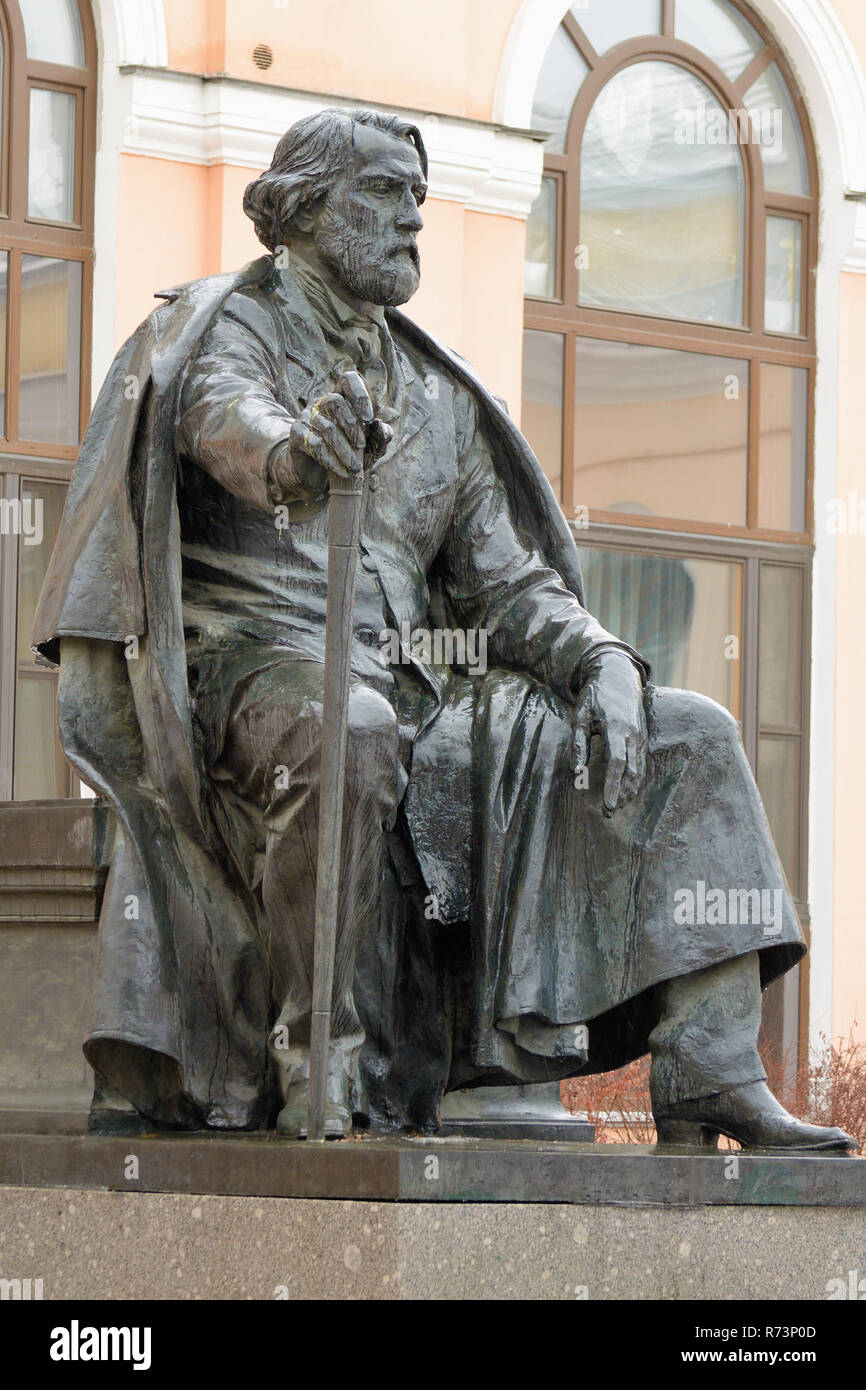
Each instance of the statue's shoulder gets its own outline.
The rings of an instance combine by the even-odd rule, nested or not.
[[[156,291],[154,297],[160,302],[155,312],[170,306],[194,308],[210,302],[221,303],[231,294],[262,285],[274,274],[273,258],[266,255],[253,260],[237,270],[212,274]]]
[[[295,283],[290,273],[277,271],[272,257],[265,257],[244,269],[229,286],[228,293],[222,293],[214,283],[225,277],[211,277],[181,288],[185,292],[192,291],[192,299],[202,295],[213,298],[215,293],[220,302],[214,316],[214,321],[231,329],[236,325],[256,335],[270,351],[282,351],[286,329],[295,326],[308,324],[310,309],[301,289]]]

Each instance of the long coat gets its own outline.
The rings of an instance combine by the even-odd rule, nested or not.
[[[645,861],[640,854],[655,827],[645,808],[615,829],[562,803],[562,736],[567,713],[550,693],[517,673],[492,673],[481,686],[456,675],[434,688],[438,711],[416,744],[405,815],[415,861],[395,836],[383,895],[383,934],[362,945],[358,973],[359,1006],[368,1036],[363,1107],[386,1120],[431,1123],[443,1088],[468,1082],[536,1079],[573,1073],[588,1062],[577,1022],[600,1018],[590,1069],[617,1064],[645,1050],[646,1006],[654,983],[751,948],[737,931],[698,932],[673,940],[659,907],[675,884],[706,878],[774,884],[782,880],[744,759],[727,772],[691,756],[719,728],[720,710],[702,733],[694,705],[670,709],[650,691],[647,708],[657,745],[655,795],[686,785],[665,825]],[[154,1119],[232,1127],[266,1123],[273,1100],[265,1042],[271,1022],[267,963],[252,895],[231,871],[222,848],[214,794],[197,756],[186,668],[174,440],[184,368],[229,294],[265,282],[273,264],[266,256],[235,275],[212,277],[172,291],[119,352],[93,411],[41,599],[32,641],[45,660],[56,661],[63,638],[59,723],[65,750],[86,781],[109,799],[117,814],[117,831],[101,917],[94,1027],[85,1049],[92,1063]],[[580,601],[580,572],[573,539],[532,452],[502,409],[461,361],[394,311],[391,332],[420,349],[473,393],[513,515]],[[761,953],[765,981],[796,962],[803,942],[786,892],[781,932]],[[723,849],[724,823],[744,800],[758,833],[745,861]],[[719,842],[716,870],[682,852],[682,826],[692,815],[697,836]],[[418,913],[427,889],[438,899],[443,926],[433,932]],[[543,876],[529,899],[526,869]],[[504,806],[502,788],[512,785],[521,795]],[[710,742],[726,752],[730,729]],[[471,768],[473,751],[484,770],[481,782]],[[722,800],[706,801],[713,780]],[[666,737],[679,718],[681,737]]]

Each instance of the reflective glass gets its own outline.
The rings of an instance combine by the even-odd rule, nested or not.
[[[660,33],[661,25],[661,0],[616,0],[616,4],[608,0],[572,0],[571,14],[583,30],[596,52],[601,55],[613,46],[631,38]]]
[[[749,363],[742,360],[584,338],[576,342],[574,504],[605,511],[616,510],[638,515],[739,525],[746,525],[749,392]]]
[[[45,576],[50,555],[59,533],[60,523],[67,492],[66,484],[27,479],[21,479],[21,506],[22,526],[18,546],[18,610],[17,631],[19,663],[33,664],[30,641],[38,598]]]
[[[761,725],[799,729],[801,721],[803,571],[798,568],[765,563],[761,565],[760,584],[759,697],[759,720]]]
[[[765,326],[768,331],[796,334],[801,334],[802,241],[803,225],[801,220],[768,215],[766,231],[766,265]]]
[[[809,177],[803,135],[791,96],[777,64],[772,64],[758,79],[745,96],[743,105],[750,113],[754,129],[754,137],[759,143],[762,159],[765,185],[768,190],[798,196],[809,196]]]
[[[563,383],[564,337],[559,334],[525,330],[523,344],[523,375],[521,429],[542,465],[557,497],[561,498],[563,427]]]
[[[29,172],[28,215],[40,219],[68,222],[73,221],[75,164],[75,97],[70,93],[33,87],[30,93]]]
[[[36,671],[19,675],[16,688],[13,796],[15,800],[53,799],[64,795],[64,778],[56,734],[56,679]]]
[[[79,407],[82,267],[80,262],[24,254],[22,261],[20,396],[19,401],[19,431],[21,439],[66,444],[79,443]]]
[[[579,90],[590,69],[561,25],[557,30],[546,55],[537,84],[531,119],[533,128],[548,132],[550,137],[545,144],[545,150],[550,153],[563,153],[569,117]]]
[[[8,300],[8,251],[0,251],[0,437],[5,433],[6,387],[6,355]]]
[[[789,883],[796,885],[800,835],[799,822],[801,803],[800,762],[800,740],[796,737],[776,737],[759,737],[757,781],[776,846]]]
[[[721,703],[739,719],[741,682],[739,653],[742,633],[742,565],[648,553],[635,553],[580,546],[587,609],[609,630],[635,647],[652,665],[655,684],[698,691]]]
[[[526,229],[526,248],[524,274],[524,293],[531,296],[551,298],[555,295],[557,240],[557,180],[544,177],[541,186],[541,191],[528,215]]]
[[[24,24],[28,59],[79,67],[84,66],[84,45],[79,12],[76,0],[18,0]]]
[[[758,526],[765,529],[799,532],[805,531],[808,400],[808,370],[763,363],[761,367],[760,410],[760,443],[758,489]]]
[[[739,146],[729,141],[727,116],[698,77],[672,64],[652,61],[635,64],[617,73],[600,95],[588,119],[582,148],[580,257],[580,303],[589,306],[712,323],[740,324],[743,320],[744,177]],[[724,143],[712,143],[720,120]]]
[[[35,666],[29,644],[38,597],[44,580],[51,552],[58,536],[67,489],[64,484],[24,479],[21,486],[22,532],[18,542],[17,673],[16,681],[13,796],[17,799],[48,799],[66,795],[66,765],[58,744],[56,729],[56,677]]]
[[[741,13],[725,0],[677,0],[675,8],[675,34],[678,39],[693,46],[715,62],[732,81],[739,77],[750,63],[766,46],[757,32]]]

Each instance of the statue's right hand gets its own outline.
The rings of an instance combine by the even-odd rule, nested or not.
[[[293,464],[303,476],[310,477],[310,461],[329,474],[344,479],[362,472],[368,431],[374,415],[369,395],[360,374],[354,370],[340,376],[335,392],[326,395],[307,406],[293,423],[289,440],[289,450]]]

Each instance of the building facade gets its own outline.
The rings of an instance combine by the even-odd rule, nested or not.
[[[470,360],[523,424],[582,547],[589,607],[652,660],[658,682],[699,689],[735,713],[811,943],[809,965],[776,986],[767,1000],[767,1030],[785,1052],[866,1027],[866,962],[859,874],[865,754],[859,725],[866,668],[860,638],[866,562],[866,395],[857,385],[866,327],[866,15],[859,0],[580,0],[367,0],[0,0],[0,320],[5,325],[0,420],[0,935],[11,1024],[0,1069],[0,1104],[79,1103],[89,1081],[74,1048],[83,1033],[101,878],[104,819],[66,765],[54,735],[55,676],[32,663],[28,630],[89,405],[117,348],[169,285],[239,266],[260,252],[240,199],[291,122],[328,104],[397,110],[419,124],[430,154],[430,191],[423,210],[422,285],[407,311]]]

